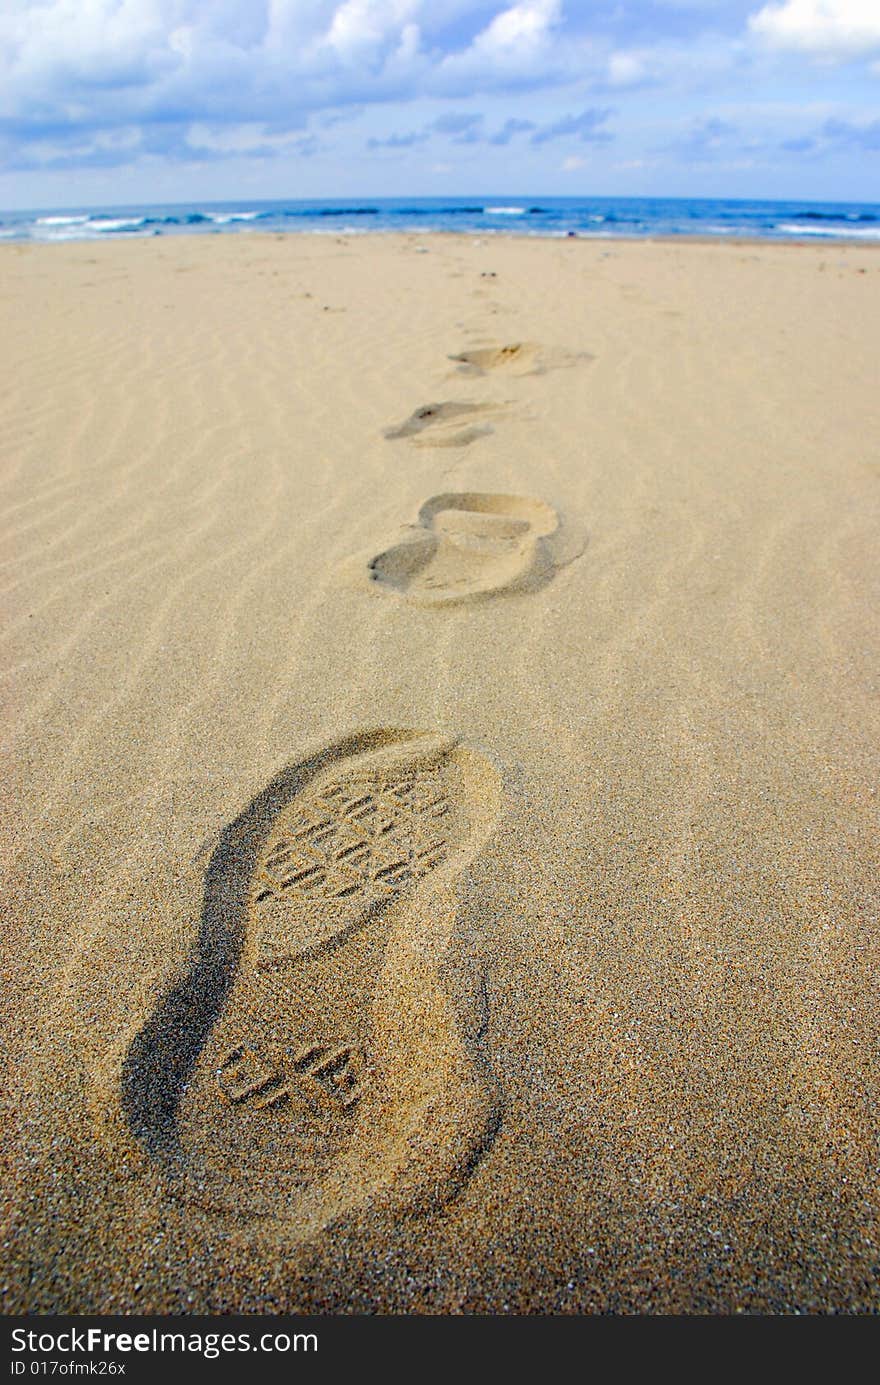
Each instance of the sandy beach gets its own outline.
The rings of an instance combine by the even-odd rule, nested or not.
[[[866,245],[246,234],[0,248],[3,631],[3,900],[4,1312],[757,1313],[880,1312],[880,923],[878,919],[880,252]]]

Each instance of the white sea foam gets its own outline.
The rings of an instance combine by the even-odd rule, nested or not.
[[[858,238],[873,240],[880,240],[880,227],[874,228],[863,228],[857,229],[849,227],[807,226],[792,224],[777,224],[776,230],[787,234],[799,236],[814,236],[849,239]]]
[[[111,232],[141,226],[145,220],[144,216],[134,218],[96,218],[87,220],[87,228],[101,232]]]
[[[485,207],[485,213],[491,215],[522,215],[526,213],[526,208],[518,206],[499,206],[495,207]]]
[[[60,215],[41,217],[36,220],[36,225],[51,227],[56,226],[79,225],[89,222],[89,216],[87,215]]]
[[[247,211],[248,212],[212,213],[208,214],[210,220],[216,224],[225,224],[237,221],[250,221],[255,219],[261,214],[257,211]]]

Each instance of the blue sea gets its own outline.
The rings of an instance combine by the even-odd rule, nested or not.
[[[316,201],[285,200],[89,208],[0,213],[0,239],[33,242],[89,241],[162,235],[321,232],[325,233],[454,231],[481,235],[512,233],[538,236],[619,237],[681,236],[748,237],[775,240],[814,238],[880,242],[880,204],[617,198],[448,198],[428,199],[347,199]]]

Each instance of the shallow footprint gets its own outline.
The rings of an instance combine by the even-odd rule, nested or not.
[[[297,1239],[316,1233],[340,1215],[374,1204],[410,1209],[455,1194],[495,1135],[498,1101],[477,1038],[485,1018],[448,993],[439,976],[456,919],[455,884],[491,831],[499,806],[497,773],[481,755],[438,735],[382,729],[346,740],[280,774],[224,832],[207,869],[201,931],[190,969],[134,1040],[123,1067],[123,1105],[130,1126],[182,1196],[243,1221],[268,1218]]]
[[[551,577],[555,567],[543,541],[558,529],[558,517],[552,507],[537,499],[513,495],[470,492],[439,495],[427,501],[421,508],[414,532],[368,562],[371,580],[421,604],[447,604],[480,598],[501,591],[521,591],[542,585]]]
[[[445,401],[421,406],[404,422],[386,430],[384,436],[390,440],[413,438],[418,446],[463,446],[492,432],[491,426],[459,428],[461,420],[477,415],[497,415],[500,411],[494,405],[459,401]],[[422,439],[419,435],[431,428],[430,437]]]
[[[449,359],[457,364],[460,373],[481,376],[491,371],[504,370],[517,375],[536,375],[545,373],[549,370],[592,361],[594,357],[588,352],[576,353],[540,347],[534,342],[517,342],[504,345],[470,349],[450,356]]]

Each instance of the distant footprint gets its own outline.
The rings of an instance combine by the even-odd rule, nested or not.
[[[500,591],[523,590],[542,585],[553,573],[554,565],[543,541],[558,529],[558,517],[552,507],[537,499],[513,495],[469,492],[434,496],[420,508],[418,526],[399,543],[370,560],[368,567],[372,580],[401,595],[424,604],[447,604],[484,597]]]
[[[241,1220],[268,1219],[298,1239],[316,1233],[342,1214],[371,1205],[410,1209],[454,1195],[491,1142],[499,1119],[496,1094],[479,1046],[485,1016],[448,992],[440,976],[456,918],[456,883],[489,835],[499,809],[498,776],[483,756],[439,735],[382,730],[347,739],[281,773],[224,832],[207,869],[200,936],[187,975],[163,1000],[130,1047],[123,1070],[123,1102],[129,1125],[181,1195]]]
[[[517,375],[534,375],[546,373],[550,369],[562,368],[592,361],[594,357],[588,352],[575,353],[540,347],[536,343],[518,342],[499,346],[471,349],[450,356],[449,359],[458,364],[460,373],[471,375],[483,375],[491,371],[504,370]]]
[[[452,401],[421,405],[404,423],[385,430],[385,437],[391,440],[413,438],[419,446],[445,447],[464,446],[492,432],[491,426],[473,426],[462,429],[460,425],[462,420],[477,415],[496,415],[501,411],[495,406],[488,404]],[[428,429],[432,430],[429,438],[424,439],[419,436]]]

